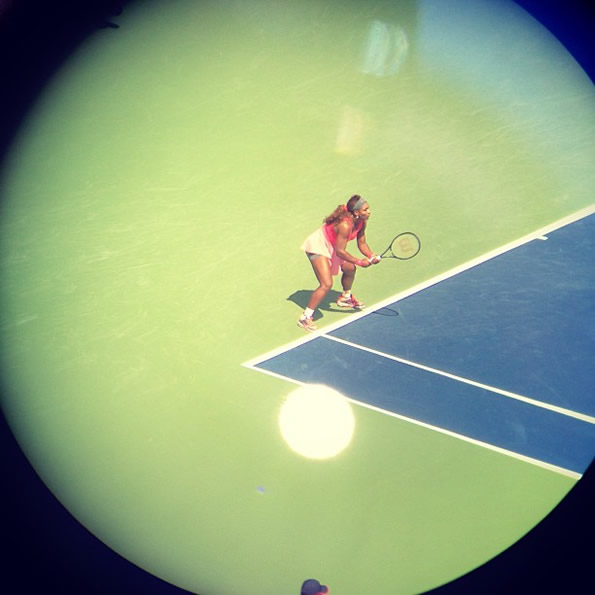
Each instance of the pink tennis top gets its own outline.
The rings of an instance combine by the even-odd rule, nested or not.
[[[334,227],[334,223],[323,225],[323,230],[326,237],[334,248],[336,244],[337,235]],[[355,239],[362,228],[364,221],[360,220],[355,228],[353,226],[353,220],[351,220],[352,229],[348,237],[348,241]]]

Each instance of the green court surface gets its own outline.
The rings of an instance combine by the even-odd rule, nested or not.
[[[388,262],[358,273],[354,293],[368,304],[377,303],[591,205],[594,176],[594,97],[591,82],[562,46],[513,2],[452,2],[448,12],[440,2],[355,2],[189,1],[132,3],[121,16],[119,30],[98,30],[72,56],[49,84],[21,130],[3,175],[4,200],[1,227],[2,364],[9,391],[2,405],[21,446],[48,487],[84,526],[121,555],[164,580],[202,595],[293,593],[304,579],[314,575],[341,595],[361,594],[373,576],[376,594],[421,593],[470,571],[512,545],[549,513],[577,480],[364,408],[354,407],[356,433],[349,447],[332,460],[311,460],[296,454],[282,441],[278,413],[293,384],[241,367],[243,362],[303,336],[295,322],[316,282],[299,244],[339,204],[358,192],[371,202],[368,244],[379,252],[397,232],[410,228],[422,237],[423,252],[411,262]],[[349,316],[324,305],[318,324],[323,327]]]

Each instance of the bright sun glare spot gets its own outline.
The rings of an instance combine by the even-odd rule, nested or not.
[[[317,459],[325,459],[335,456],[347,447],[351,440],[355,429],[355,419],[350,405],[347,399],[337,391],[324,385],[304,385],[291,392],[282,406],[279,419],[281,434],[292,450],[305,457]]]

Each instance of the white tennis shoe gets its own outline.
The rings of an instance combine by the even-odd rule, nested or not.
[[[313,332],[317,330],[318,330],[318,328],[314,322],[312,317],[302,317],[297,321],[297,325],[305,330],[309,332]]]
[[[357,301],[353,295],[348,297],[341,295],[337,300],[337,306],[344,308],[361,309],[365,308],[365,303]]]

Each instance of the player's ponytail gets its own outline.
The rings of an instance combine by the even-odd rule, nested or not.
[[[339,221],[348,215],[347,207],[343,204],[344,205],[338,205],[336,209],[329,215],[323,220],[323,223],[327,224],[333,224]]]
[[[354,210],[356,210],[355,207],[359,201],[363,200],[360,195],[354,195],[348,200],[347,204],[339,205],[337,207],[332,213],[323,220],[323,223],[327,224],[333,224],[337,222],[346,217],[348,213],[352,215]]]

